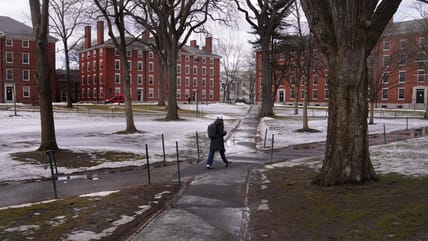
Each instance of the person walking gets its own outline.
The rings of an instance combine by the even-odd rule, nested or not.
[[[206,168],[211,170],[215,152],[218,150],[223,161],[225,167],[229,167],[228,166],[230,162],[227,159],[225,155],[224,139],[223,138],[227,133],[224,129],[224,124],[222,116],[217,116],[217,119],[212,123],[208,126],[208,135],[210,139],[210,148],[208,156],[206,162]]]

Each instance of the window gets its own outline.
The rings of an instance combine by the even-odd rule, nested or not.
[[[100,84],[103,84],[103,74],[100,74],[99,76],[99,80]]]
[[[318,77],[319,76],[315,75],[313,77],[313,84],[314,86],[318,85]]]
[[[406,55],[407,54],[400,54],[399,64],[401,65],[405,65],[406,63],[406,58],[407,60]]]
[[[185,92],[185,98],[188,99],[190,97],[189,90],[190,89],[186,89]]]
[[[97,56],[97,52],[95,48],[93,51],[93,56],[96,57]]]
[[[90,63],[88,61],[87,66],[87,72],[91,71],[90,70]]]
[[[206,87],[206,78],[202,78],[202,87]]]
[[[190,62],[190,57],[189,56],[185,56],[185,62]]]
[[[103,92],[104,92],[103,87],[100,87],[100,90],[99,97],[102,98],[104,97]]]
[[[385,40],[383,46],[385,47],[382,49],[386,50],[390,50],[390,41],[389,40]]]
[[[85,91],[84,87],[83,89],[82,87],[81,94],[81,98],[84,99],[86,98]]]
[[[100,70],[103,70],[103,60],[99,60]]]
[[[91,98],[91,92],[90,88],[87,88],[87,98]]]
[[[96,85],[97,83],[97,76],[95,73],[93,76],[93,84]]]
[[[121,93],[120,88],[121,87],[116,87],[115,90],[115,94],[120,94]]]
[[[176,82],[177,86],[181,86],[181,77],[180,78],[178,75],[177,80]]]
[[[388,72],[384,72],[383,74],[382,83],[388,83],[389,81],[389,73]]]
[[[128,70],[132,70],[132,61],[128,60]]]
[[[154,56],[154,55],[153,51],[149,51],[149,58],[153,58]]]
[[[22,40],[22,48],[29,48],[29,40]]]
[[[115,70],[120,70],[120,60],[115,60]]]
[[[204,99],[205,101],[206,97],[206,90],[202,90],[202,99]]]
[[[389,89],[385,88],[383,89],[382,90],[382,100],[387,100],[388,98],[388,90]]]
[[[23,72],[23,81],[29,81],[30,79],[30,70],[26,69],[24,69]]]
[[[210,67],[210,76],[214,76],[214,68],[212,67]]]
[[[140,48],[137,52],[137,55],[140,59],[143,55],[143,52]]]
[[[90,85],[91,84],[91,80],[90,75],[87,75],[87,85]]]
[[[214,80],[212,79],[210,79],[210,87],[214,87]]]
[[[13,52],[6,52],[6,63],[13,63]]]
[[[197,66],[194,66],[193,69],[193,74],[196,75],[197,75],[198,71],[198,70]]]
[[[405,89],[403,88],[398,88],[398,100],[404,100],[405,96]]]
[[[384,55],[383,58],[383,66],[386,67],[390,65],[390,56],[388,55]]]
[[[27,98],[30,97],[30,86],[23,86],[23,97]]]
[[[149,98],[154,98],[154,89],[153,88],[149,88]]]
[[[97,62],[95,61],[93,61],[93,70],[96,71],[97,69]]]
[[[212,90],[211,89],[209,93],[211,101],[213,98],[214,100],[214,91]]]
[[[127,50],[127,57],[131,57],[132,55],[132,51],[131,50]]]
[[[291,90],[290,95],[290,99],[295,99],[295,91],[293,90]]]
[[[137,77],[137,83],[138,85],[142,85],[143,83],[143,77],[140,73]]]
[[[329,92],[327,88],[325,91],[324,89],[324,99],[327,100],[329,99]]]
[[[85,71],[85,63],[82,63],[81,68],[81,72],[84,73]]]
[[[181,74],[181,64],[177,64],[177,74]]]
[[[197,78],[193,78],[193,86],[195,87],[199,86],[197,84]]]
[[[149,62],[149,72],[154,72],[154,63],[153,62]]]
[[[143,69],[143,62],[142,61],[138,61],[137,65],[137,69],[138,71],[142,71]]]
[[[407,39],[401,39],[400,42],[400,49],[404,49],[407,48]]]
[[[13,69],[6,69],[6,80],[13,80]]]
[[[210,64],[214,64],[214,58],[210,58]]]
[[[190,74],[190,67],[191,66],[187,65],[185,67],[185,73],[186,75]]]
[[[295,85],[295,77],[294,76],[290,76],[290,84],[291,86]]]
[[[153,85],[154,83],[154,76],[153,75],[149,75],[149,85]]]
[[[205,64],[206,62],[206,58],[204,56],[202,59],[202,63]]]
[[[198,62],[198,57],[196,56],[193,57],[193,62],[196,63]]]
[[[419,39],[419,44],[418,44],[420,48],[424,48],[426,44],[426,37],[424,36],[420,36]]]
[[[13,46],[13,40],[11,39],[6,39],[6,46]]]
[[[318,97],[318,90],[316,89],[314,89],[312,93],[312,98],[316,100]]]
[[[202,75],[205,76],[206,76],[206,67],[204,67],[206,66],[202,67]]]
[[[93,97],[96,98],[97,98],[97,89],[95,88],[93,88]]]
[[[189,83],[189,79],[187,76],[185,79],[185,86],[189,86],[191,84]]]
[[[399,83],[405,83],[406,81],[406,72],[404,71],[400,71],[399,74]]]
[[[99,50],[100,54],[100,56],[103,56],[103,49],[101,47]],[[101,94],[100,95],[101,97]]]
[[[177,99],[181,99],[181,89],[177,89],[176,92],[176,97]]]
[[[83,86],[85,83],[85,76],[83,75],[81,76],[82,84]]]
[[[115,84],[120,84],[120,74],[115,74]]]
[[[424,70],[418,70],[417,73],[417,82],[419,83],[423,83],[424,81],[424,77],[425,75]]]

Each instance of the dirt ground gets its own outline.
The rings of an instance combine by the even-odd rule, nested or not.
[[[249,230],[246,240],[268,241],[277,240],[290,240],[294,241],[305,240],[327,240],[331,241],[340,240],[392,240],[418,241],[428,240],[428,177],[420,178],[411,178],[393,174],[380,177],[380,181],[361,185],[347,185],[331,187],[321,187],[311,183],[316,174],[313,170],[305,167],[299,167],[289,168],[285,167],[268,170],[261,169],[253,171],[250,180],[248,202],[250,209],[250,219]]]

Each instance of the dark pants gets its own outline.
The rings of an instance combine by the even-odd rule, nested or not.
[[[213,162],[214,156],[215,151],[214,153],[214,151],[210,151],[207,159],[206,164],[211,166]],[[225,155],[224,151],[220,150],[219,151],[220,155],[225,165],[226,164],[228,163],[228,162]]]

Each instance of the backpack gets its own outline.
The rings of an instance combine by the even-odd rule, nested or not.
[[[216,137],[216,125],[214,121],[213,123],[209,124],[208,127],[208,137],[211,139],[215,139]]]

